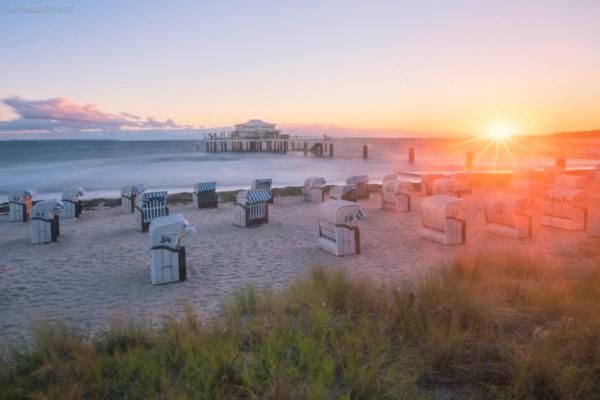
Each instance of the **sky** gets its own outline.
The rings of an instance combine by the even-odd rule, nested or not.
[[[193,136],[200,132],[226,129],[253,118],[275,123],[289,133],[373,136],[452,136],[484,134],[491,125],[507,121],[517,133],[538,134],[600,129],[600,1],[375,1],[176,1],[59,1],[72,8],[70,12],[15,12],[13,6],[48,4],[40,0],[0,0],[0,139],[29,138],[160,138]]]

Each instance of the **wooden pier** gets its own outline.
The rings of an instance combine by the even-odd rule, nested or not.
[[[242,152],[251,151],[260,152],[264,151],[286,153],[289,151],[300,151],[307,155],[309,151],[314,154],[322,156],[328,154],[331,158],[334,154],[334,143],[335,139],[310,137],[310,138],[276,139],[236,139],[224,138],[204,139],[202,143],[198,142],[197,151],[204,150],[207,152]]]

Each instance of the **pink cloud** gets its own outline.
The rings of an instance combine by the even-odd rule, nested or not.
[[[54,132],[77,131],[96,129],[107,131],[118,131],[124,128],[134,129],[155,128],[192,129],[190,125],[178,125],[171,119],[162,122],[150,117],[144,122],[137,116],[127,113],[121,113],[117,115],[102,112],[96,104],[80,106],[67,98],[57,98],[45,100],[26,100],[16,96],[2,101],[9,106],[20,116],[10,121],[0,121],[0,131],[43,130]]]

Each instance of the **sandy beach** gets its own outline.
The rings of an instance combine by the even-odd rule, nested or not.
[[[8,223],[8,215],[0,215],[0,245],[2,257],[0,264],[0,342],[27,340],[35,321],[62,321],[93,333],[105,328],[113,318],[153,319],[168,314],[180,315],[189,304],[200,315],[218,311],[219,303],[233,292],[247,285],[262,285],[279,289],[289,280],[304,275],[310,265],[321,264],[329,268],[345,268],[355,275],[365,274],[383,280],[415,280],[426,269],[447,262],[464,252],[483,251],[521,252],[537,257],[553,258],[571,268],[585,268],[598,255],[586,249],[585,243],[598,243],[600,203],[588,201],[589,217],[587,231],[573,232],[540,226],[541,208],[534,208],[533,238],[516,240],[484,232],[484,202],[487,195],[503,188],[485,186],[473,188],[473,194],[464,196],[467,208],[467,245],[445,246],[420,238],[418,231],[421,194],[412,193],[413,212],[393,213],[380,210],[380,194],[372,194],[371,199],[359,201],[367,220],[357,223],[361,231],[361,256],[336,257],[319,249],[317,245],[316,212],[318,205],[303,202],[296,196],[276,197],[269,211],[271,223],[247,230],[233,225],[233,203],[220,203],[218,209],[206,210],[193,209],[191,204],[170,206],[170,214],[179,213],[196,227],[197,232],[182,239],[187,253],[188,281],[153,287],[149,274],[148,234],[133,230],[133,214],[120,214],[120,207],[86,210],[81,219],[61,219],[61,233],[57,244],[31,245],[30,223]]]

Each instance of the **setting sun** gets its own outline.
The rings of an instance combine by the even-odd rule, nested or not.
[[[510,136],[512,134],[512,130],[510,126],[507,126],[503,124],[498,124],[493,126],[493,127],[489,129],[489,136],[491,136],[500,139]]]

